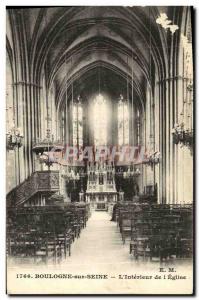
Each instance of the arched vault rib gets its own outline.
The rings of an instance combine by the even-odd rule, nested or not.
[[[63,81],[60,90],[57,95],[57,98],[56,105],[58,109],[62,106],[62,101],[66,100],[65,99],[64,97],[66,90],[66,86],[69,91],[71,88],[71,84],[78,80],[82,77],[85,76],[86,73],[95,68],[106,68],[110,70],[120,76],[124,79],[126,80],[127,76],[127,74],[121,70],[114,66],[106,62],[101,61],[97,61],[93,63],[86,66],[73,75],[72,77],[68,78],[67,85],[66,82],[66,77]],[[140,105],[142,109],[143,112],[144,110],[145,96],[143,92],[142,88],[139,82],[135,77],[134,79],[134,88],[135,92],[136,92],[141,104]],[[132,83],[131,78],[129,75],[128,78],[130,87],[132,87]],[[70,91],[68,94],[68,99],[70,96]]]
[[[136,52],[136,53],[132,50],[125,47],[121,44],[117,42],[107,38],[97,38],[95,37],[79,44],[73,49],[67,52],[62,53],[62,56],[58,56],[57,60],[52,67],[49,76],[48,85],[49,87],[52,83],[57,73],[59,72],[60,68],[74,56],[80,53],[83,55],[86,53],[93,52],[93,50],[96,50],[101,47],[104,46],[104,51],[108,53],[109,53],[110,57],[112,52],[116,56],[118,52],[119,53],[129,57],[130,61],[133,55],[134,59],[136,56],[136,62],[133,63],[138,64],[141,71],[145,77],[149,80],[149,76],[147,67],[147,63],[143,56],[139,53]]]
[[[146,33],[146,27],[142,28],[138,27],[138,25],[142,27],[142,23],[138,22],[128,22],[124,20],[117,18],[113,19],[106,19],[108,20],[103,19],[97,20],[98,19],[92,20],[91,19],[85,20],[78,20],[78,23],[69,24],[71,23],[66,21],[64,25],[63,23],[63,18],[60,18],[60,24],[59,22],[56,24],[57,28],[55,27],[48,33],[43,42],[42,47],[42,51],[40,51],[37,57],[35,62],[36,64],[36,70],[38,67],[39,74],[46,60],[47,55],[56,40],[56,38],[63,30],[65,25],[70,31],[72,27],[77,28],[78,24],[80,26],[91,24],[96,24],[96,22],[103,22],[103,24],[110,23],[120,27],[123,26],[129,30],[135,29],[134,30],[139,34],[140,34],[147,44],[149,44],[149,41],[147,40],[148,34],[148,28]],[[156,55],[156,61],[160,55],[158,55],[160,45],[156,46],[156,39],[155,41],[152,37],[153,48],[152,52],[153,51],[152,55],[155,57]],[[159,65],[161,65],[161,60],[158,64],[159,68],[163,68]],[[132,24],[136,26],[132,27]]]

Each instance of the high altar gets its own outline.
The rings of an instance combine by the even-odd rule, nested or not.
[[[96,210],[105,210],[107,211],[109,207],[112,207],[113,205],[117,200],[117,193],[115,183],[115,171],[114,167],[110,164],[107,164],[103,162],[99,163],[97,163],[92,165],[88,165],[87,168],[88,179],[87,183],[86,198],[86,202],[89,202],[92,208]]]

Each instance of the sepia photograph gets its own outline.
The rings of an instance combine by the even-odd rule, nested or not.
[[[194,152],[195,124],[194,119],[195,97],[194,66],[194,8],[190,6],[135,6],[130,6],[6,6],[6,13],[6,96],[6,150],[6,294],[14,295],[194,295]]]

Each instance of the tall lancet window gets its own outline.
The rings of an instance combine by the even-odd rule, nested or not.
[[[100,93],[94,100],[93,109],[92,113],[93,123],[94,143],[95,146],[99,146],[106,145],[107,143],[107,132],[108,116],[107,103],[103,96]]]
[[[79,95],[78,100],[73,103],[73,146],[82,147],[83,145],[83,112],[81,100]]]
[[[129,114],[127,101],[124,100],[122,95],[120,95],[120,98],[118,104],[118,144],[121,145],[128,145],[129,143]]]

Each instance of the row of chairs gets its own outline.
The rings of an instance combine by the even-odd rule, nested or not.
[[[7,252],[9,256],[20,257],[33,257],[35,262],[43,260],[42,261],[46,262],[50,260],[57,262],[64,256],[71,255],[71,244],[74,242],[75,238],[79,238],[82,229],[84,228],[89,217],[89,208],[87,204],[71,204],[73,205],[56,206],[54,207],[50,206],[40,207],[42,206],[34,207],[9,207],[7,213]]]
[[[134,255],[135,258],[141,257],[145,258],[149,257],[151,259],[156,256],[161,260],[168,258],[172,256],[179,257],[192,257],[192,234],[193,230],[192,209],[191,205],[184,206],[180,205],[165,205],[155,204],[157,205],[141,204],[137,203],[137,204],[126,205],[118,207],[117,214],[117,221],[124,244],[127,238],[130,238],[130,253]]]

